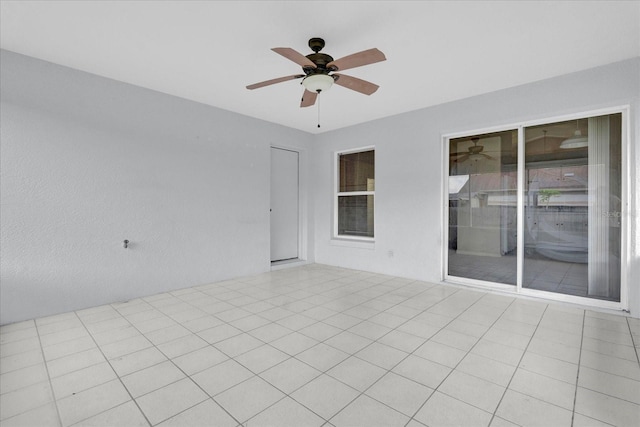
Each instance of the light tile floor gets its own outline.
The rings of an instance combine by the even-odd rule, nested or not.
[[[413,426],[639,426],[640,420],[639,320],[565,305],[523,299],[453,286],[443,286],[369,273],[319,265],[307,265],[4,326],[0,335],[0,424],[4,426],[150,426]]]

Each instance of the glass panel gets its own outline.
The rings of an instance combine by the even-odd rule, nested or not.
[[[374,195],[362,195],[360,196],[338,196],[338,235],[366,237],[374,237]]]
[[[449,230],[448,253],[448,275],[506,284],[515,285],[517,277],[517,147],[517,130],[500,132],[454,139],[450,139],[449,190]]]
[[[375,191],[374,185],[375,181],[375,151],[369,151],[346,154],[339,155],[339,192],[370,191]]]
[[[525,128],[525,203],[523,287],[566,294],[620,302],[621,195],[621,114],[603,116],[548,124]]]

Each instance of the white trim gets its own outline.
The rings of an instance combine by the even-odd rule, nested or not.
[[[518,154],[516,170],[517,176],[517,202],[516,227],[517,231],[516,242],[517,247],[516,254],[516,291],[521,292],[523,288],[524,262],[524,190],[525,186],[524,183],[526,178],[525,173],[525,158],[524,135],[524,126],[518,126],[518,147],[517,152]]]
[[[444,171],[442,178],[442,221],[443,226],[442,237],[442,282],[502,291],[514,294],[577,304],[589,307],[629,311],[629,278],[631,262],[631,240],[629,234],[631,230],[631,202],[632,198],[630,178],[632,169],[631,152],[631,113],[629,104],[548,117],[472,130],[442,134]],[[523,287],[524,250],[524,209],[525,151],[524,128],[539,125],[612,114],[622,114],[621,135],[622,162],[621,167],[621,195],[623,212],[621,219],[620,302],[615,302],[533,289]],[[517,286],[448,275],[449,204],[448,193],[449,161],[449,141],[454,138],[505,131],[518,130],[517,189]]]
[[[375,159],[375,146],[367,146],[345,150],[335,151],[333,154],[333,160],[334,176],[332,193],[333,201],[333,224],[331,238],[331,242],[337,241],[339,246],[347,246],[360,247],[360,243],[365,243],[370,244],[375,242],[375,217],[375,208],[376,202],[375,191],[365,191],[343,192],[339,192],[339,155],[350,154],[369,151],[374,151],[374,170],[377,162]],[[373,200],[374,218],[374,237],[366,237],[347,235],[342,235],[338,234],[338,198],[348,196],[364,196],[362,195],[374,196]],[[348,242],[356,243],[356,245],[349,245]]]

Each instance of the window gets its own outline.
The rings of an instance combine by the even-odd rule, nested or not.
[[[335,203],[336,208],[335,229],[335,237],[370,239],[374,238],[374,203],[375,181],[375,152],[372,148],[360,151],[343,152],[337,154],[337,181]]]

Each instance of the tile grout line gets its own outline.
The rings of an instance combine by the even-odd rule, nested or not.
[[[55,394],[53,388],[52,381],[44,351],[42,344],[40,333],[37,324],[34,319],[34,325],[38,337],[38,341],[40,345],[40,350],[42,354],[44,367],[47,373],[47,377],[49,384],[48,384],[51,394],[53,398],[53,402],[60,427],[64,426],[63,425]]]
[[[576,376],[576,382],[574,394],[572,413],[571,422],[571,426],[575,425],[574,424],[577,398],[577,394],[579,385],[579,381],[581,364],[582,350],[582,346],[584,339],[584,333],[586,314],[586,309],[583,312],[583,318],[581,334],[580,348],[577,371]]]
[[[433,392],[414,413],[411,417],[409,421],[414,420],[416,415],[417,415],[427,402],[428,402],[438,389],[446,380],[456,368],[462,361],[473,349],[480,341],[491,329],[500,319],[504,314],[504,313],[518,300],[514,298],[508,306],[503,310],[501,315],[497,318],[477,340],[472,347],[468,350],[463,358],[453,367],[449,373],[438,385]],[[470,308],[481,300],[483,298],[480,298],[471,306],[466,309],[450,322],[442,328],[442,329],[455,320]],[[462,402],[466,404],[477,408],[476,406],[449,395],[442,393],[448,396]],[[500,403],[499,401],[496,407],[496,411]],[[490,424],[493,419],[493,415],[489,423]],[[480,408],[477,409],[487,412]],[[488,293],[484,294],[488,296]],[[505,387],[505,393],[507,388]]]
[[[638,353],[638,344],[640,344],[640,343],[636,344],[634,337],[634,335],[629,322],[629,317],[626,317],[626,321],[629,332],[631,339],[632,344],[636,355],[636,360],[640,366],[640,356]]]
[[[545,304],[545,307],[527,344],[523,352],[509,381],[505,387],[505,389],[493,413],[489,424],[491,424],[495,418],[498,410],[499,409],[503,399],[509,389],[509,387],[515,376],[531,342],[532,341],[549,306],[548,304]]]
[[[315,411],[304,404],[295,399],[291,394],[295,393],[298,390],[304,387],[316,379],[323,375],[326,375],[333,379],[337,381],[358,392],[360,393],[355,397],[355,398],[348,402],[346,406],[342,407],[340,410],[330,417],[331,418],[335,417],[338,414],[345,408],[362,395],[365,391],[361,392],[350,385],[345,383],[342,381],[326,373],[346,360],[351,357],[355,357],[359,359],[355,354],[354,352],[353,354],[349,354],[347,358],[329,367],[325,370],[324,371],[320,371],[316,368],[301,360],[294,356],[289,357],[293,358],[302,363],[320,372],[320,375],[316,376],[308,381],[304,384],[301,385],[289,393],[285,393],[284,391],[273,385],[269,383],[272,386],[279,390],[285,394],[285,397],[284,397],[258,413],[252,416],[248,421],[257,416],[261,413],[267,410],[271,407],[275,405],[279,402],[287,397],[288,397],[305,408],[318,416],[326,422],[322,425],[328,424],[331,422],[330,421],[319,414],[318,415]],[[376,297],[371,298],[366,301],[362,303],[357,305],[358,306],[366,303],[367,302],[374,300],[378,298],[383,295],[385,295],[397,289],[392,289],[383,294],[379,295]],[[324,340],[319,342],[319,343],[323,343],[328,340],[340,334],[340,333],[348,331],[348,329],[344,329],[339,333]],[[376,340],[372,340],[372,342],[366,346],[361,349],[357,350],[356,352],[362,351],[363,350],[378,341]],[[409,298],[404,298],[406,299],[402,301],[395,304],[388,308],[394,307],[400,304],[408,299]],[[401,413],[403,415],[405,414],[403,414],[395,409],[390,407],[382,402],[379,402],[397,412]],[[422,314],[422,311],[411,318],[402,323],[403,324],[407,322],[417,315]],[[362,319],[361,321],[356,324],[351,327],[353,327],[369,319]],[[329,344],[325,344],[339,351],[343,351],[342,350],[334,347]],[[414,282],[410,282],[410,283],[402,286],[407,286]],[[344,314],[344,312],[339,312],[335,314]],[[391,329],[387,334],[392,332],[392,331],[396,329]],[[429,290],[427,289],[422,292],[420,292],[420,294],[425,292]],[[386,372],[385,374],[381,376],[378,380],[386,375]],[[323,321],[319,321],[316,323],[324,323]],[[296,354],[299,354],[307,350],[304,350]],[[283,362],[273,366],[276,366],[286,361],[283,361]],[[311,347],[310,348],[314,348],[317,344]],[[455,292],[451,294],[452,295],[458,292]],[[318,306],[321,306],[325,304],[322,304]],[[365,362],[370,363],[370,362],[365,361]],[[446,297],[448,298],[451,295]],[[425,310],[423,312],[427,310],[425,308]],[[347,354],[346,351],[345,354]],[[389,279],[392,280],[394,279]],[[351,308],[347,309],[348,310]],[[333,325],[328,325],[331,326]],[[338,328],[341,329],[343,328]],[[367,337],[362,337],[365,338]],[[373,365],[376,366],[378,365]],[[389,372],[388,370],[387,373]]]
[[[178,366],[175,363],[172,358],[169,357],[157,347],[155,343],[148,339],[145,334],[141,332],[138,328],[125,317],[121,315],[133,328],[150,342],[151,346],[147,348],[153,347],[158,351],[164,356],[167,357],[167,361],[169,362],[185,376],[185,378],[181,378],[154,390],[152,390],[137,397],[139,398],[159,390],[170,385],[174,384],[187,378],[201,390],[208,398],[195,404],[177,413],[172,415],[166,419],[162,420],[158,424],[163,422],[176,416],[204,402],[210,399],[217,405],[235,421],[239,424],[242,424],[231,414],[211,396],[189,375],[185,372]],[[121,377],[116,373],[123,386],[127,391],[138,408],[148,422],[150,426],[155,425],[149,421],[147,417],[138,404],[137,400],[131,394],[126,386],[122,381]],[[135,372],[139,372],[150,367],[156,366],[161,363],[163,363],[166,361],[163,361],[148,367],[143,368],[137,371],[127,374],[128,375],[135,373]],[[208,346],[213,346],[212,344],[208,344]],[[164,316],[166,314],[163,312]],[[176,322],[179,324],[181,322]],[[224,363],[223,361],[219,363]],[[136,353],[134,352],[129,354]],[[106,360],[109,361],[109,359]]]
[[[102,349],[93,336],[93,334],[89,331],[81,317],[75,312],[74,312],[81,323],[84,326],[92,340],[104,358],[122,386],[136,406],[150,427],[153,425],[145,414],[140,407],[137,402],[123,382],[121,377],[115,370],[108,357],[104,353]],[[107,409],[82,420],[77,421],[75,424],[101,414],[117,407],[128,402],[125,402]],[[116,311],[121,318],[125,318],[118,311],[109,305],[112,309]],[[100,386],[98,385],[93,387]]]

